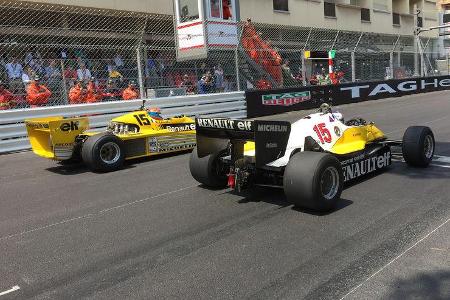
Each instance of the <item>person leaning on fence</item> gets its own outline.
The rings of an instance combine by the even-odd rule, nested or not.
[[[117,87],[112,79],[108,79],[107,83],[102,92],[102,95],[103,101],[111,101],[118,100],[120,96],[120,91],[118,91]]]
[[[136,88],[136,84],[134,81],[130,81],[128,87],[125,89],[124,90],[122,94],[122,98],[125,100],[128,100],[137,99],[139,96],[138,92]]]
[[[5,65],[5,67],[7,74],[9,82],[9,88],[14,92],[15,92],[21,89],[22,87],[21,77],[23,72],[23,68],[21,64],[17,61],[17,58],[13,57],[12,57],[10,62]]]
[[[83,84],[83,81],[79,80],[69,91],[69,103],[72,104],[77,104],[84,103],[85,101],[86,94],[86,90]]]
[[[88,83],[87,86],[86,96],[85,99],[86,103],[93,103],[102,101],[103,95],[101,91],[98,87],[96,83],[96,81],[94,77],[92,77]]]
[[[15,105],[14,99],[14,95],[9,91],[6,88],[2,81],[0,81],[0,110],[5,110],[13,108]]]
[[[50,90],[43,84],[40,83],[40,77],[36,75],[31,81],[29,85],[27,87],[27,98],[28,104],[32,107],[37,107],[46,105],[48,102],[48,100],[52,94]]]

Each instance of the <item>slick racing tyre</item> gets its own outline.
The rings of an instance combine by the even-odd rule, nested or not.
[[[195,147],[190,156],[189,165],[190,171],[194,179],[208,187],[218,188],[222,188],[226,187],[227,183],[227,179],[226,172],[223,167],[219,159],[224,152],[217,152],[206,156],[201,158],[198,156],[197,147]]]
[[[421,126],[412,126],[408,127],[403,136],[402,145],[402,151],[403,157],[407,164],[411,166],[418,167],[427,167],[430,163],[433,157],[435,148],[435,142],[433,133],[429,127]]]
[[[123,165],[125,157],[124,149],[122,140],[116,136],[111,134],[99,134],[90,137],[85,141],[82,147],[82,158],[84,162],[91,170],[99,172],[108,172],[117,170]]]
[[[311,209],[317,211],[328,211],[334,208],[341,195],[344,179],[341,165],[338,159],[332,155],[324,153],[306,151],[297,153],[292,156],[285,169],[283,181],[284,191],[288,201],[296,206]]]

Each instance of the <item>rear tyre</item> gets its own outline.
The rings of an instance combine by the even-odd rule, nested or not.
[[[408,165],[416,167],[427,167],[430,163],[434,155],[435,146],[435,142],[433,133],[429,127],[421,126],[412,126],[408,127],[403,136],[402,147],[402,153],[405,160]]]
[[[219,188],[223,188],[227,186],[227,181],[226,170],[224,170],[222,165],[220,159],[224,152],[217,152],[200,158],[197,151],[197,147],[195,147],[190,156],[189,165],[190,171],[194,179],[208,187]]]
[[[125,158],[125,154],[122,140],[116,136],[111,134],[99,134],[90,137],[85,141],[82,147],[82,157],[83,161],[91,170],[99,172],[107,172],[114,171],[122,167]]]
[[[284,191],[288,201],[296,206],[310,209],[318,211],[328,211],[334,208],[341,195],[344,179],[341,165],[338,159],[332,155],[324,153],[306,151],[297,153],[291,158],[285,170],[283,180]]]

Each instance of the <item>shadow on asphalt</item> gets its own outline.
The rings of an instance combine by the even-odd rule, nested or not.
[[[82,161],[63,161],[59,162],[57,166],[48,168],[45,170],[61,175],[77,175],[85,173],[102,173],[100,172],[94,172],[85,166]],[[177,157],[175,156],[186,154],[190,152],[190,150],[185,151],[181,151],[176,153],[168,153],[155,156],[145,157],[133,159],[126,161],[125,162],[122,168],[115,172],[120,172],[120,170],[135,168],[137,164],[145,162],[157,160],[169,157]]]
[[[228,192],[245,197],[237,201],[238,203],[243,204],[251,202],[262,202],[278,206],[281,208],[291,206],[293,210],[298,212],[303,213],[319,216],[325,216],[331,214],[348,206],[354,202],[346,199],[339,199],[337,205],[333,210],[325,212],[320,212],[305,208],[292,206],[291,203],[287,201],[282,189],[274,188],[254,187],[240,194],[230,191]]]
[[[425,299],[442,300],[450,298],[450,271],[440,271],[436,272],[423,272],[406,279],[398,279],[392,282],[390,289],[388,292],[386,299]]]

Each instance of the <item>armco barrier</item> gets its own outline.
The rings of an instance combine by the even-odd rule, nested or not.
[[[300,110],[314,108],[325,102],[330,103],[335,105],[402,96],[413,94],[429,92],[441,90],[450,89],[450,76],[437,76],[433,77],[424,77],[381,81],[349,83],[337,85],[315,86],[269,90],[254,90],[246,91],[247,111],[247,117],[256,117],[277,114],[290,111]]]
[[[89,115],[90,128],[104,128],[111,119],[126,113],[137,109],[142,105],[142,100],[124,101],[110,102],[64,106],[58,106],[16,110],[0,111],[0,153],[29,149],[30,145],[27,138],[26,129],[24,125],[24,120],[32,118],[54,116],[61,116],[68,117]],[[234,118],[246,118],[246,104],[243,92],[233,92],[227,93],[203,95],[181,96],[167,98],[147,100],[146,106],[149,107],[155,106],[161,108],[163,115],[167,117],[184,114],[190,116],[198,116],[202,115],[215,116],[220,116]]]

